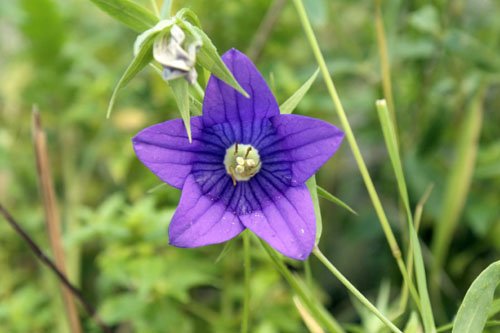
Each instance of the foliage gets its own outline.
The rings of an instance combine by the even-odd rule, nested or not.
[[[218,260],[225,244],[190,250],[168,247],[167,227],[181,193],[167,186],[156,187],[160,182],[135,158],[130,140],[143,127],[180,116],[172,91],[152,68],[146,67],[121,91],[111,118],[106,121],[106,109],[114,87],[134,55],[132,46],[137,34],[101,11],[92,1],[23,0],[0,2],[0,201],[15,215],[29,234],[50,254],[42,206],[38,191],[30,128],[31,104],[38,103],[46,130],[63,227],[69,276],[97,308],[105,321],[125,331],[152,332],[233,332],[239,329],[244,291],[242,243],[237,238]],[[440,2],[402,0],[381,3],[391,64],[399,152],[412,212],[430,183],[435,186],[424,208],[418,234],[434,317],[439,331],[451,330],[451,324],[465,295],[477,293],[477,283],[491,273],[492,267],[478,275],[499,257],[500,115],[495,107],[500,104],[499,67],[500,5],[493,0]],[[383,96],[375,30],[373,2],[311,0],[304,1],[321,47],[371,175],[406,260],[411,238],[405,207],[398,202],[398,190],[374,102]],[[315,175],[323,197],[333,194],[359,215],[320,199],[323,224],[320,248],[368,299],[379,297],[378,308],[408,332],[417,332],[422,323],[418,307],[410,298],[404,312],[397,317],[403,283],[346,141],[336,156]],[[67,332],[58,286],[52,273],[40,265],[20,238],[0,218],[0,330],[8,332],[42,331]],[[296,107],[295,112],[339,124],[321,78],[310,77],[317,67],[292,2],[285,4],[257,63],[281,105],[305,83],[301,91],[309,90],[300,103],[289,100],[286,105]],[[293,301],[293,293],[256,240],[252,240],[250,332],[303,332],[308,331]],[[270,3],[266,1],[192,0],[186,3],[173,1],[173,13],[185,5],[198,15],[204,31],[221,53],[232,47],[248,51]],[[313,281],[305,280],[314,295],[346,330],[357,332],[388,332],[373,315],[352,305],[345,291],[314,258],[310,258]],[[433,264],[436,230],[451,210],[457,219],[444,228],[449,239],[439,264]],[[498,320],[498,296],[490,284],[492,301],[485,332],[496,332],[493,320]],[[149,20],[154,11],[149,0],[135,0]],[[307,268],[288,260],[285,264],[299,276],[308,276]],[[483,121],[467,127],[475,107],[480,107]],[[86,331],[98,330],[82,310],[81,315]],[[190,107],[199,109],[199,100],[190,99]],[[465,131],[474,126],[478,138]]]

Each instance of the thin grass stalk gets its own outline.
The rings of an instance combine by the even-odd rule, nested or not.
[[[386,37],[383,20],[381,5],[381,0],[375,0],[375,19],[376,27],[377,45],[379,54],[381,69],[382,85],[384,97],[387,101],[390,114],[393,124],[395,131],[396,139],[399,143],[398,134],[397,120],[396,116],[392,90],[391,73],[389,57],[388,53]]]
[[[416,207],[414,215],[414,227],[417,234],[418,234],[419,229],[424,206],[428,199],[432,191],[434,184],[430,184],[419,201]],[[407,266],[407,269],[410,279],[412,279],[413,271],[413,251],[412,244],[410,239],[409,247],[407,253],[408,253],[406,262]],[[400,304],[400,308],[401,314],[405,310],[408,298],[408,285],[404,281],[401,292]]]
[[[293,301],[310,333],[324,333],[324,331],[321,327],[316,321],[309,313],[305,307],[297,296],[293,296]]]
[[[436,331],[434,317],[429,296],[424,262],[418,236],[415,230],[413,222],[413,218],[410,207],[409,198],[398,146],[395,138],[395,134],[389,114],[386,101],[384,100],[378,100],[376,103],[377,111],[383,132],[384,138],[396,179],[401,200],[406,210],[408,227],[410,234],[410,241],[415,257],[415,267],[416,279],[420,300],[418,304],[424,326],[425,332],[432,333]]]
[[[409,284],[411,294],[416,303],[419,304],[419,297],[413,284],[410,280],[403,260],[400,248],[396,240],[371,178],[350,125],[335,87],[330,75],[315,35],[306,13],[302,0],[293,0],[297,9],[299,17],[319,66],[329,93],[334,105],[348,141],[370,197],[378,217],[386,238],[403,278]]]
[[[46,222],[51,246],[58,269],[66,276],[65,256],[62,242],[60,220],[50,166],[50,161],[47,149],[46,137],[41,122],[40,115],[35,105],[33,108],[33,124],[32,128],[33,142],[36,156],[37,172],[40,190],[44,207]],[[62,282],[60,285],[62,291],[68,322],[73,333],[78,333],[82,332],[81,325],[77,310],[71,291]]]

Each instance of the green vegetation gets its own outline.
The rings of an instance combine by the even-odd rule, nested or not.
[[[118,332],[236,332],[241,329],[259,333],[305,332],[319,326],[326,331],[365,332],[474,332],[500,331],[500,298],[497,289],[500,273],[500,112],[500,4],[493,0],[422,1],[254,0],[125,1],[119,8],[113,0],[74,1],[50,0],[0,1],[0,202],[50,257],[54,257],[45,218],[32,136],[32,105],[37,104],[47,139],[68,277],[97,309],[100,318]],[[284,258],[248,232],[225,244],[192,249],[169,247],[167,229],[181,192],[164,184],[137,160],[130,139],[143,128],[165,120],[201,113],[201,87],[165,83],[154,66],[146,66],[152,55],[144,50],[134,62],[133,45],[137,35],[155,24],[159,13],[166,18],[171,4],[173,14],[182,8],[187,27],[202,35],[206,48],[200,52],[203,66],[231,78],[216,56],[208,37],[220,54],[233,47],[251,55],[282,106],[282,112],[301,114],[329,121],[347,132],[346,125],[351,128],[338,153],[308,182],[318,215],[319,247],[305,263]],[[38,261],[21,237],[0,217],[0,332],[70,332],[70,325],[56,275]],[[83,332],[99,332],[99,328],[78,303]],[[197,65],[200,81],[207,81],[209,72]],[[129,70],[114,94],[114,89],[128,66]],[[122,16],[124,9],[137,14]],[[309,19],[313,30],[304,30]],[[320,47],[314,50],[314,35]]]

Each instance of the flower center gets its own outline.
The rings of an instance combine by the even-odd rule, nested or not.
[[[236,143],[227,149],[224,161],[227,173],[232,177],[233,184],[235,187],[238,181],[247,181],[259,171],[261,166],[260,157],[257,149],[250,145],[240,144]]]

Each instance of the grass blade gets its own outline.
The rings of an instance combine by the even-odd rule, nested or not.
[[[376,104],[378,116],[381,123],[385,141],[387,147],[398,185],[399,193],[405,207],[410,234],[410,240],[414,255],[415,270],[417,285],[420,301],[420,308],[424,326],[426,332],[435,332],[436,330],[427,285],[424,262],[418,237],[413,224],[413,219],[409,204],[408,194],[397,143],[393,126],[390,117],[386,101],[384,100],[378,100]]]
[[[452,237],[465,204],[475,167],[479,136],[481,131],[483,115],[483,109],[482,105],[487,86],[483,85],[478,91],[476,95],[473,99],[462,122],[460,133],[461,133],[457,148],[458,154],[449,175],[443,200],[442,209],[440,216],[432,242],[431,247],[434,259],[431,272],[431,276],[438,276],[438,272],[443,266]]]

